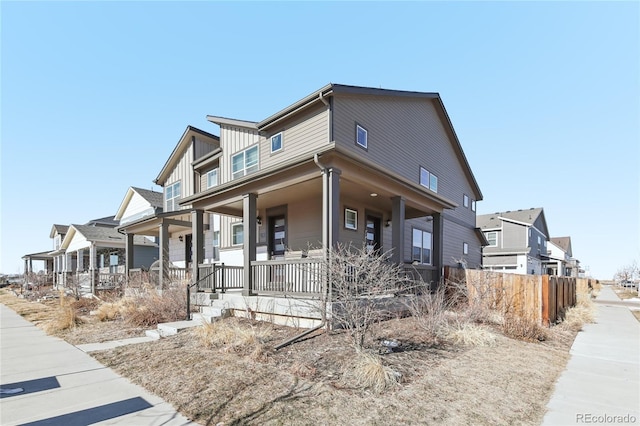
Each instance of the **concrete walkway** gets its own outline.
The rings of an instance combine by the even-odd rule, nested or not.
[[[47,425],[82,426],[90,424],[109,425],[165,425],[169,426],[186,425],[195,425],[181,415],[169,404],[119,375],[76,347],[45,333],[4,305],[0,304],[0,424],[4,426],[15,425]]]
[[[571,349],[571,357],[565,370],[556,383],[554,393],[547,406],[547,412],[543,420],[543,426],[593,424],[640,424],[640,324],[630,311],[630,307],[619,303],[620,299],[609,286],[604,286],[596,300],[597,310],[596,322],[585,326],[577,336]]]

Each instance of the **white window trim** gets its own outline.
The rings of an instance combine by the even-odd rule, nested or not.
[[[206,173],[206,179],[207,189],[211,188],[215,186],[219,185],[219,168],[216,168],[211,170]],[[212,185],[210,183],[210,175],[214,172],[215,172],[216,178],[216,183]]]
[[[463,242],[463,255],[468,255],[469,251],[469,246],[467,242]]]
[[[240,246],[244,244],[244,234],[243,223],[241,222],[237,222],[239,223],[235,223],[231,224],[231,245],[234,246]],[[236,227],[242,227],[243,231],[243,241],[240,243],[235,243],[234,240],[234,232]]]
[[[468,195],[464,194],[463,195],[463,205],[466,209],[467,208],[469,207],[469,203],[470,199]]]
[[[272,154],[277,153],[282,151],[284,147],[284,136],[282,131],[271,136],[270,141],[270,149]],[[278,136],[280,136],[280,148],[276,150],[273,149],[273,139]]]
[[[358,218],[358,214],[357,210],[352,209],[348,208],[345,208],[344,219],[344,226],[346,229],[353,230],[357,230]],[[350,225],[347,219],[348,212],[349,213],[353,213],[355,217],[355,223],[352,225]]]
[[[360,146],[361,148],[368,149],[368,130],[362,126],[356,123],[356,145]],[[361,130],[364,132],[364,136],[365,140],[364,141],[364,145],[360,142],[358,137],[359,133],[359,130]]]
[[[476,210],[476,200],[471,200],[471,210],[475,212]]]
[[[436,193],[438,192],[438,177],[423,166],[420,166],[419,179],[419,181],[420,185]],[[426,175],[427,179],[426,185],[422,179],[423,171],[426,172],[427,176]],[[432,177],[435,178],[435,184],[433,187],[432,184]]]
[[[417,261],[413,259],[413,254],[414,240],[413,242],[414,235],[413,235],[415,231],[419,231],[421,234],[421,242],[424,242],[424,234],[426,233],[430,235],[430,239],[429,256],[429,263],[424,263],[420,261],[419,263],[425,265],[433,265],[433,233],[419,228],[412,228],[411,235],[411,258],[413,262]],[[424,258],[424,254],[423,252],[425,248],[421,243],[421,257],[420,255],[421,260]]]
[[[243,177],[247,175],[252,172],[247,172],[248,166],[247,168],[246,154],[249,150],[256,149],[257,151],[257,161],[255,165],[259,170],[259,158],[260,154],[258,145],[254,145],[232,155],[231,158],[230,170],[231,170],[232,179],[235,179]],[[234,160],[239,155],[243,155],[243,168],[235,172],[233,171]],[[241,172],[243,173],[241,175],[237,174]],[[252,168],[255,166],[253,165],[250,167]]]
[[[489,239],[488,234],[494,233],[496,236],[495,240],[495,244],[493,244],[489,243],[488,247],[498,247],[498,232],[496,231],[488,231],[485,236],[486,236],[487,241],[489,242]]]
[[[174,182],[166,187],[164,193],[164,211],[167,212],[180,210],[177,202],[182,196],[182,188],[181,181],[179,180]],[[180,194],[176,196],[172,196],[172,198],[167,198],[167,193],[169,188],[174,188],[175,188],[176,184],[180,186]],[[169,201],[172,201],[173,209],[168,209]],[[175,192],[174,189],[172,189],[172,193]]]

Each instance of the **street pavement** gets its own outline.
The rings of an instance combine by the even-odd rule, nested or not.
[[[170,426],[195,425],[179,413],[168,403],[119,375],[76,347],[58,338],[50,336],[0,303],[0,422],[1,426],[22,425],[38,425],[83,426],[88,424],[145,426],[162,425]]]

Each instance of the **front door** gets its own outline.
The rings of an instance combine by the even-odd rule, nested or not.
[[[366,241],[366,248],[368,253],[372,253],[377,251],[381,249],[381,220],[378,216],[366,215],[366,236],[365,234]]]
[[[192,246],[193,239],[192,234],[187,234],[184,239],[185,245],[185,268],[189,268],[191,267],[192,257],[193,253]]]
[[[269,217],[269,250],[271,259],[283,259],[286,249],[287,244],[286,231],[286,220],[284,215],[275,216]]]

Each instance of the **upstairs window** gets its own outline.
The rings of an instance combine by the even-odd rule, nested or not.
[[[477,201],[473,200],[471,202],[471,210],[475,212],[476,210],[476,202]]]
[[[464,255],[468,255],[469,251],[469,248],[468,243],[464,242],[463,243],[463,253]]]
[[[494,247],[498,246],[497,245],[497,232],[486,232],[485,235],[486,238],[489,243],[489,246]]]
[[[438,177],[424,168],[420,166],[420,184],[434,192],[438,193]]]
[[[423,264],[431,265],[432,239],[432,235],[430,232],[424,231],[417,229],[413,229],[412,248],[412,261]]]
[[[206,176],[207,176],[207,188],[210,188],[218,185],[218,168],[217,168],[208,172]]]
[[[464,194],[463,197],[463,206],[466,208],[470,207],[469,206],[469,199],[468,195]]]
[[[283,147],[283,133],[281,132],[271,137],[271,153],[275,153],[281,151]]]
[[[172,184],[165,188],[165,212],[168,212],[178,210],[179,207],[178,202],[181,196],[181,185],[180,181],[179,181]]]
[[[254,146],[254,147],[247,149],[232,156],[232,178],[234,179],[245,176],[250,173],[258,170],[258,145]]]
[[[365,149],[369,148],[368,147],[368,131],[363,127],[357,124],[356,125],[356,144],[360,146]]]

